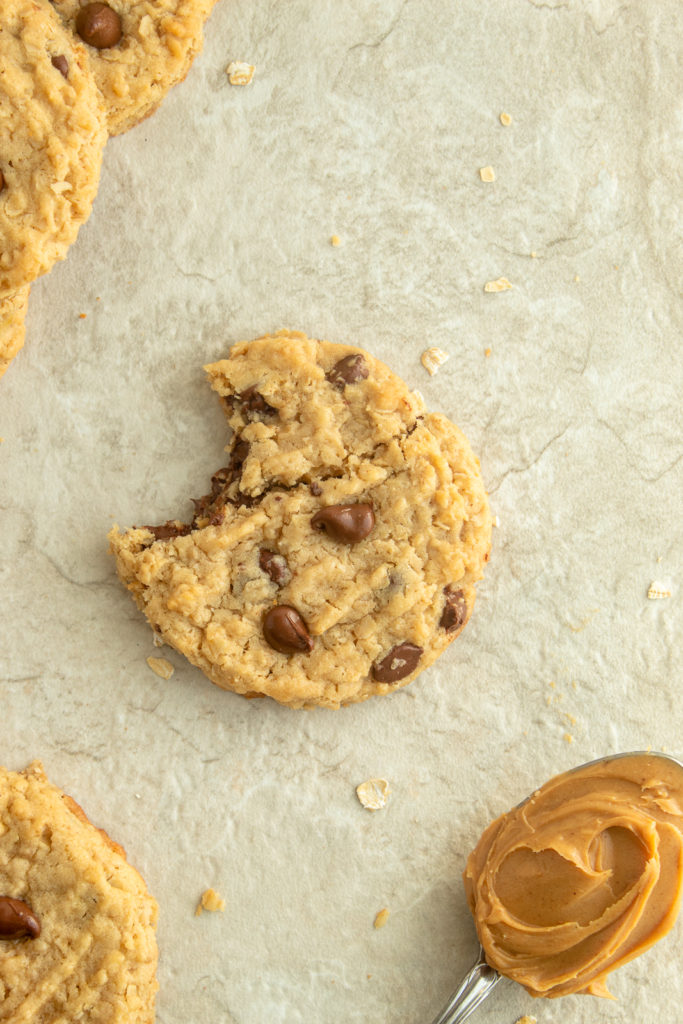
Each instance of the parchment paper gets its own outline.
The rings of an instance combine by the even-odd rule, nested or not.
[[[127,851],[161,905],[158,1024],[429,1024],[477,952],[460,878],[466,855],[488,821],[556,772],[602,754],[650,746],[683,754],[681,694],[683,438],[681,324],[681,5],[675,0],[532,2],[461,0],[219,0],[194,69],[151,119],[108,144],[95,210],[67,259],[32,288],[26,346],[0,384],[0,537],[2,762],[17,769],[35,757]],[[150,630],[117,580],[104,537],[109,527],[184,516],[223,460],[225,422],[200,368],[237,342],[284,326],[370,349],[465,430],[480,457],[498,524],[489,568],[470,625],[445,656],[405,691],[339,712],[295,712],[221,692],[173,651],[154,649]],[[472,1022],[510,1024],[527,1012],[544,1024],[675,1024],[683,1001],[683,920],[667,940],[613,976],[614,1003],[582,997],[536,1002],[510,982],[498,988]],[[356,801],[355,785],[378,775],[393,789],[386,808],[371,814]],[[211,885],[227,900],[224,913],[193,915],[198,898]],[[232,59],[256,65],[250,86],[230,86],[224,70]],[[433,378],[419,360],[433,344],[451,355]],[[145,658],[163,655],[176,667],[169,681],[152,674]],[[512,288],[487,294],[483,285],[502,276]],[[391,912],[381,931],[372,922],[382,907]],[[653,581],[671,597],[648,600]],[[496,181],[484,183],[478,169],[491,165]]]

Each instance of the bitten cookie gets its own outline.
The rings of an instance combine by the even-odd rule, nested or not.
[[[27,310],[30,287],[26,287],[4,299],[0,299],[0,377],[5,373],[11,361],[23,346],[25,335],[25,318]]]
[[[124,850],[91,824],[78,804],[48,781],[38,761],[20,773],[0,769],[0,1018],[13,1024],[49,1024],[82,1021],[91,1024],[153,1024],[158,950],[155,937],[157,908],[138,873],[127,863]]]
[[[217,0],[110,0],[106,2],[88,3],[81,0],[53,0],[54,7],[72,32],[86,44],[91,69],[104,102],[109,134],[121,134],[155,111],[170,88],[184,78],[203,43],[203,25]]]
[[[195,501],[192,520],[109,533],[118,573],[155,630],[218,685],[246,695],[266,695],[295,708],[315,704],[334,707],[389,692],[409,682],[441,654],[467,623],[475,600],[475,588],[490,550],[491,518],[478,462],[462,432],[442,415],[424,413],[421,400],[383,364],[361,349],[309,339],[301,333],[282,332],[233,347],[229,358],[207,367],[212,387],[219,393],[233,433],[227,465],[213,475],[211,493]]]
[[[0,299],[6,299],[63,259],[79,228],[89,215],[98,184],[103,147],[107,137],[102,106],[89,69],[85,50],[61,24],[50,4],[42,0],[3,0],[0,16],[0,122],[3,128],[0,143]]]

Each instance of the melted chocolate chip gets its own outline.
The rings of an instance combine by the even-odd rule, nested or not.
[[[453,632],[461,628],[467,620],[468,610],[464,594],[461,589],[454,589],[451,584],[444,588],[445,602],[442,614],[439,621],[439,626],[449,633]]]
[[[5,189],[6,184],[4,176],[0,170],[0,192],[1,192]]]
[[[284,556],[262,548],[259,555],[259,566],[270,578],[276,585],[280,586],[289,581],[291,574]]]
[[[256,390],[256,386],[252,386],[239,395],[239,400],[244,414],[251,413],[258,413],[264,415],[270,415],[274,414],[278,411],[268,404],[260,393]]]
[[[342,389],[348,384],[352,384],[367,378],[369,374],[369,370],[365,358],[360,354],[353,354],[340,359],[326,375],[326,379],[334,386]]]
[[[266,642],[276,651],[286,654],[311,652],[313,645],[313,641],[308,632],[305,622],[297,610],[287,605],[280,605],[274,607],[267,612],[263,621],[263,632]]]
[[[423,648],[413,644],[406,642],[395,646],[379,661],[372,665],[372,675],[375,680],[382,683],[393,683],[411,674],[416,667],[423,652]]]
[[[188,525],[179,523],[176,521],[169,521],[164,524],[157,526],[148,525],[143,527],[151,532],[154,536],[155,540],[164,540],[188,534],[192,528]]]
[[[98,49],[103,49],[113,47],[120,41],[122,34],[121,18],[108,4],[101,2],[94,2],[82,7],[76,18],[76,31],[84,42]]]
[[[333,505],[322,509],[313,515],[311,523],[314,528],[324,530],[335,540],[349,544],[356,544],[370,534],[375,524],[375,518],[372,505],[368,503],[359,503],[350,505]]]
[[[40,921],[28,905],[19,899],[6,896],[0,896],[0,938],[9,939],[27,937],[36,938],[40,935],[41,929]]]
[[[60,72],[66,80],[68,77],[69,66],[67,58],[63,55],[53,56],[51,60],[52,65]]]

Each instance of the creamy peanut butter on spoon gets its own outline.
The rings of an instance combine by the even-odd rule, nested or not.
[[[435,1024],[454,1024],[465,1019],[489,992],[501,974],[514,980],[534,995],[552,998],[576,992],[610,997],[605,980],[613,970],[642,953],[672,929],[680,905],[683,886],[683,764],[666,755],[636,751],[601,759],[552,778],[522,803],[490,824],[469,856],[463,878],[483,953]]]

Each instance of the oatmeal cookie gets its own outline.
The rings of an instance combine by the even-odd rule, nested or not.
[[[90,1024],[153,1024],[157,955],[155,932],[157,908],[138,873],[128,864],[123,849],[89,821],[79,805],[48,781],[38,761],[19,773],[0,768],[0,991],[2,995],[0,1017],[15,1024],[53,1024],[57,1021],[86,1021]]]
[[[81,0],[53,0],[54,6],[70,30],[86,44],[91,68],[105,105],[109,134],[114,135],[124,132],[155,111],[172,86],[184,79],[203,42],[203,26],[217,0],[110,0],[106,3],[86,3]]]
[[[107,137],[102,105],[89,69],[85,47],[64,29],[47,0],[3,0],[0,15],[0,120],[3,129],[0,144],[0,299],[8,298],[64,258],[80,227],[89,215],[98,184],[103,147]]]
[[[409,682],[440,655],[462,630],[473,610],[475,588],[490,550],[491,518],[478,462],[462,432],[442,415],[425,413],[420,399],[382,363],[358,348],[312,340],[300,333],[282,332],[233,347],[229,358],[206,367],[211,384],[220,396],[232,431],[227,464],[213,475],[211,492],[196,501],[192,518],[109,533],[118,573],[155,630],[218,685],[246,695],[266,695],[295,708],[315,704],[333,707],[387,693]]]
[[[25,323],[30,287],[26,286],[8,297],[0,300],[0,377],[5,373],[11,361],[23,346],[25,335]]]

